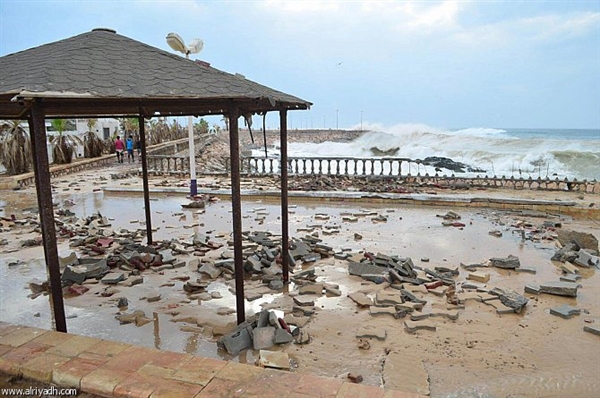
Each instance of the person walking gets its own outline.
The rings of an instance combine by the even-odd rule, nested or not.
[[[126,141],[126,147],[128,155],[128,162],[130,163],[133,161],[135,161],[134,154],[134,145],[133,136],[130,134]]]
[[[123,163],[124,153],[124,149],[125,149],[123,141],[119,138],[121,137],[117,135],[115,143],[115,147],[118,163]]]
[[[141,144],[141,140],[138,136],[136,143],[136,147],[139,161],[141,162],[142,160],[141,154],[142,150]]]

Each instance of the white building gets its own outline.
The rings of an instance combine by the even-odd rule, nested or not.
[[[119,122],[117,119],[109,118],[103,118],[101,119],[96,119],[96,123],[93,129],[96,134],[99,138],[103,140],[110,137],[116,135],[119,130]],[[75,119],[76,128],[76,132],[77,136],[82,137],[84,133],[88,132],[88,119]]]

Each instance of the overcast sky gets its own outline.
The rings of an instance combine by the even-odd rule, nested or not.
[[[361,124],[387,126],[408,123],[420,123],[439,128],[492,127],[501,128],[600,128],[600,1],[318,1],[157,1],[100,0],[96,1],[0,0],[0,56],[81,34],[98,27],[114,28],[117,33],[171,52],[164,38],[170,32],[176,32],[187,42],[201,37],[205,49],[190,58],[203,60],[226,72],[243,74],[249,79],[312,102],[312,110],[290,112],[289,121],[292,128],[355,128]]]

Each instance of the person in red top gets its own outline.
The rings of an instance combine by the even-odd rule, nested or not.
[[[119,138],[121,137],[117,135],[115,143],[115,148],[117,156],[118,161],[119,163],[123,163],[124,153],[124,149],[125,149],[123,141]]]

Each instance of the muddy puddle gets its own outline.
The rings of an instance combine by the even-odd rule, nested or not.
[[[600,322],[600,279],[595,269],[582,269],[581,287],[577,299],[547,295],[532,297],[523,313],[499,315],[487,304],[468,301],[457,320],[436,319],[437,330],[406,334],[402,319],[372,316],[346,296],[359,290],[371,296],[384,287],[348,275],[346,261],[327,258],[314,264],[319,281],[339,284],[340,297],[315,296],[317,311],[305,328],[313,339],[305,346],[289,345],[273,349],[285,350],[297,365],[292,371],[346,379],[347,372],[362,374],[365,384],[396,386],[398,381],[385,374],[386,357],[391,349],[421,361],[429,375],[431,395],[437,397],[594,396],[600,389],[600,344],[597,336],[581,331],[587,321]],[[535,274],[490,268],[489,287],[509,288],[521,293],[525,284],[557,280],[562,272],[550,260],[555,251],[554,242],[523,240],[509,222],[524,218],[499,211],[399,206],[390,204],[307,202],[290,199],[290,236],[300,238],[312,227],[326,245],[353,252],[366,251],[413,258],[415,265],[432,269],[437,266],[455,268],[461,264],[478,263],[493,257],[518,256],[522,265],[536,270]],[[101,288],[96,286],[83,296],[65,298],[68,331],[73,333],[173,351],[254,364],[258,353],[248,350],[233,359],[218,348],[210,332],[212,326],[235,322],[235,314],[217,315],[216,310],[223,307],[235,308],[232,280],[217,280],[206,291],[219,293],[222,298],[201,303],[187,303],[183,283],[171,278],[183,275],[198,275],[192,268],[165,270],[164,275],[144,273],[144,284],[133,287],[119,287],[120,292],[109,300],[93,293]],[[52,322],[48,297],[28,298],[30,280],[46,280],[42,248],[34,247],[0,255],[0,320],[48,329]],[[190,201],[178,195],[153,195],[150,203],[154,240],[187,239],[197,231],[227,241],[231,228],[231,203],[223,200],[208,204],[204,210],[181,208]],[[142,195],[106,194],[100,191],[87,194],[57,193],[54,200],[61,207],[67,199],[74,203],[68,208],[78,216],[87,217],[98,212],[109,218],[113,228],[145,229]],[[243,230],[280,233],[280,208],[278,202],[243,199]],[[142,309],[153,321],[143,326],[119,325],[114,297],[127,296],[130,310]],[[375,325],[386,329],[387,337],[383,342],[372,338],[369,350],[358,350],[355,333],[360,325]],[[247,316],[259,311],[265,306],[277,309],[278,303],[289,299],[288,293],[268,293],[258,300],[246,301]],[[16,214],[19,218],[26,209],[37,205],[31,197],[3,197],[2,215]],[[549,308],[568,303],[584,311],[572,320],[549,315]],[[597,234],[597,224],[560,218],[563,227]],[[451,210],[460,213],[464,228],[443,226],[440,216]],[[445,302],[428,294],[423,312],[429,312]],[[148,303],[143,297],[158,290],[162,297],[157,303]],[[59,253],[64,257],[71,252],[66,242],[60,242]],[[24,230],[21,235],[11,235],[10,248],[28,234]],[[22,264],[8,267],[5,261],[17,257]],[[467,272],[461,268],[457,282],[465,282]],[[490,235],[491,230],[502,231],[502,237]],[[292,284],[286,288],[292,295],[297,288]],[[373,220],[378,215],[387,218],[385,222]],[[186,319],[203,319],[200,323],[189,323]],[[257,288],[256,284],[248,281],[247,289]],[[355,222],[344,221],[345,217],[356,217]],[[541,224],[544,218],[529,220]]]

